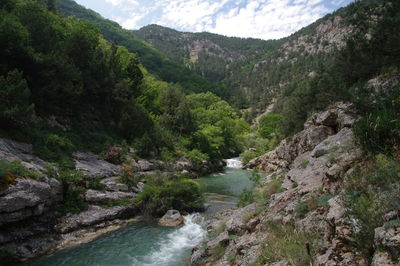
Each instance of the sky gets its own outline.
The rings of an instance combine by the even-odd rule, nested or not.
[[[327,14],[354,1],[352,0],[74,0],[78,3],[99,13],[104,17],[117,22],[126,29],[137,29],[150,24],[156,24],[186,32],[200,32],[205,31],[229,36],[242,37],[249,37],[263,39],[277,39],[288,36],[303,27],[308,25]]]

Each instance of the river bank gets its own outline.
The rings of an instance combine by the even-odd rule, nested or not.
[[[198,180],[206,194],[208,207],[205,212],[200,215],[196,214],[190,214],[185,216],[185,222],[183,226],[175,228],[162,227],[152,223],[137,222],[131,223],[115,231],[107,233],[96,238],[92,241],[75,247],[63,250],[41,258],[33,263],[33,265],[43,265],[47,266],[56,265],[110,265],[110,260],[115,265],[181,265],[190,264],[189,260],[192,248],[199,244],[206,238],[207,232],[206,227],[207,219],[223,209],[234,207],[237,201],[240,189],[235,182],[242,179],[241,188],[248,188],[252,186],[251,182],[248,178],[250,175],[250,171],[239,170],[228,167],[223,172],[202,177]],[[215,190],[222,192],[221,194],[213,193]],[[231,164],[227,162],[228,166]]]

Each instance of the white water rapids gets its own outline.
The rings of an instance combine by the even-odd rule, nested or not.
[[[225,161],[227,165],[228,168],[235,168],[237,169],[242,167],[243,165],[243,164],[240,158],[232,158],[230,159],[226,159]]]
[[[206,235],[206,230],[202,228],[201,224],[204,220],[204,218],[198,214],[192,214],[184,216],[184,225],[180,228],[168,234],[165,239],[161,241],[160,247],[155,251],[146,256],[145,261],[147,262],[142,265],[152,265],[156,266],[163,265],[176,265],[177,254],[181,253],[183,249],[184,250],[189,250],[199,244],[200,244]],[[133,265],[139,265],[134,262]]]

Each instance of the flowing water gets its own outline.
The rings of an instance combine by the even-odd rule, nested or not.
[[[198,244],[204,239],[206,232],[202,226],[202,217],[197,214],[185,215],[185,222],[183,226],[177,228],[161,227],[155,224],[141,223],[133,223],[119,230],[105,234],[88,243],[79,246],[74,248],[63,250],[44,257],[28,265],[41,266],[121,266],[146,265],[169,266],[188,265],[192,248]],[[241,167],[241,162],[237,159],[228,159],[225,171],[219,174],[211,175],[198,179],[206,196],[209,206],[203,216],[209,216],[219,210],[231,207],[235,205],[237,201],[237,197],[244,188],[251,188],[252,184],[249,178],[252,172],[236,169]]]

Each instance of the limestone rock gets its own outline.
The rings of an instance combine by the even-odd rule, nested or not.
[[[100,156],[90,153],[76,152],[72,154],[75,159],[75,166],[76,170],[85,172],[88,176],[93,177],[107,178],[108,177],[116,176],[119,174],[120,166],[115,165],[103,160]]]
[[[397,263],[393,262],[388,252],[382,251],[377,251],[376,253],[375,251],[371,264],[371,266],[383,266],[381,265],[389,266],[393,266],[398,265]]]
[[[106,178],[100,181],[101,184],[104,185],[105,189],[108,191],[117,192],[121,191],[124,192],[128,192],[129,190],[128,186],[119,182],[120,177],[117,176],[115,177]]]
[[[88,210],[77,214],[67,216],[62,218],[61,223],[56,226],[56,230],[61,233],[67,233],[78,229],[84,227],[95,225],[100,223],[106,221],[117,219],[123,219],[132,217],[136,215],[137,211],[134,206],[119,206],[108,208],[102,208],[98,206],[90,206]]]
[[[37,216],[43,214],[46,209],[53,204],[61,199],[61,183],[54,179],[47,179],[48,183],[29,179],[19,178],[16,185],[11,186],[5,190],[1,191],[0,198],[0,225],[7,223],[20,221],[33,216]]]
[[[100,191],[89,189],[85,192],[85,199],[87,202],[96,203],[104,203],[102,204],[112,201],[116,201],[124,199],[134,198],[135,197],[135,193],[120,192],[107,192],[109,191],[103,192]]]
[[[172,227],[180,225],[183,223],[184,223],[184,219],[180,212],[176,210],[168,210],[164,216],[158,221],[158,224],[162,226],[170,226]]]
[[[400,259],[400,227],[392,227],[390,228],[380,227],[375,229],[375,233],[374,240],[375,244],[377,247],[381,247],[390,252],[391,255],[398,259]]]
[[[0,159],[4,159],[10,161],[20,160],[25,167],[32,170],[43,172],[45,171],[43,167],[45,162],[36,156],[33,155],[32,145],[20,142],[0,138]]]

